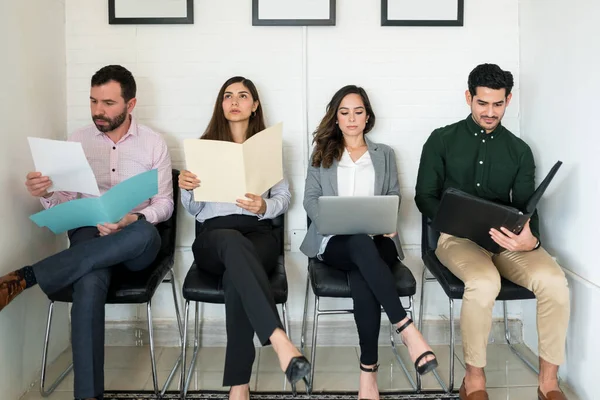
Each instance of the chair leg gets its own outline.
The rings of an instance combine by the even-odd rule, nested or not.
[[[534,372],[539,375],[539,368],[538,368],[523,356],[522,352],[519,352],[511,341],[511,335],[509,330],[508,317],[507,305],[507,301],[503,301],[504,324],[505,332],[505,339],[509,347],[514,354],[530,368]]]
[[[180,372],[180,396],[181,400],[185,399],[187,392],[186,377],[185,373],[186,371],[186,361],[187,339],[187,332],[189,312],[189,300],[187,300],[185,304],[184,317],[183,335],[183,339],[181,345],[181,354],[180,356],[182,361]]]
[[[176,281],[174,272],[172,268],[169,270],[170,278],[162,282],[170,283],[171,285],[178,326],[179,334],[179,339],[180,347],[183,340],[183,331],[182,324],[178,302],[177,293],[175,285]],[[164,396],[171,382],[175,376],[177,370],[181,364],[181,354],[176,361],[165,383],[161,392],[161,396]]]
[[[289,315],[287,308],[287,302],[281,305],[282,309],[282,314],[284,326],[284,328],[289,339],[292,341],[291,328],[290,326]]]
[[[195,307],[195,316],[194,339],[194,345],[192,357],[190,364],[189,364],[187,376],[185,379],[184,390],[183,388],[184,398],[187,394],[194,370],[198,355],[199,351],[199,304],[200,303],[196,302]],[[185,312],[189,314],[189,310]]]
[[[147,304],[147,313],[148,325],[149,337],[150,351],[152,374],[155,395],[159,398],[160,394],[158,384],[156,364],[155,350],[154,343],[154,337],[152,319],[151,304],[151,300]]]
[[[40,381],[40,393],[42,397],[47,397],[55,391],[58,386],[66,377],[73,369],[73,363],[70,364],[61,374],[50,387],[49,389],[45,390],[45,383],[47,367],[47,360],[49,343],[53,313],[54,303],[55,302],[51,301],[49,306],[43,351],[42,363]]]
[[[417,326],[419,331],[422,331],[423,326],[424,308],[424,294],[425,284],[427,280],[426,277],[426,267],[423,267],[423,269],[421,285],[420,302],[419,307],[419,315],[418,324]]]
[[[178,300],[175,275],[172,267],[169,272],[170,276],[169,280],[168,280],[171,284],[172,291],[177,320],[179,332],[180,334],[180,343],[183,337],[183,331],[181,318],[180,311],[178,304]]]
[[[311,376],[307,390],[311,395],[314,387],[314,380],[316,365],[317,340],[318,326],[318,320],[320,315],[319,310],[319,296],[315,296],[315,300],[313,318],[312,340],[311,347]]]
[[[450,298],[449,300],[450,332],[450,348],[449,361],[450,359],[449,366],[450,370],[449,371],[449,384],[447,390],[449,392],[453,391],[454,387],[454,371],[455,343],[454,312],[454,300]]]
[[[424,322],[424,310],[425,298],[424,293],[425,295],[425,285],[427,282],[426,274],[427,270],[425,266],[423,266],[421,285],[420,301],[419,308],[419,316],[418,320],[417,325],[418,330],[422,333],[423,326]],[[421,376],[416,372],[417,391],[420,391],[422,387],[422,383]]]
[[[305,343],[306,329],[307,321],[308,305],[309,289],[310,283],[309,272],[307,271],[306,285],[305,294],[305,299],[304,306],[302,323],[301,330],[301,347],[300,349],[303,355],[305,355]]]
[[[391,343],[392,351],[398,363],[402,369],[405,375],[413,388],[417,393],[420,392],[420,385],[419,388],[412,378],[411,374],[408,370],[404,362],[400,356],[396,345],[395,338],[394,334],[395,334],[395,325],[390,323],[390,339]],[[420,375],[416,374],[418,378],[418,376]]]
[[[292,341],[290,327],[289,321],[289,317],[287,311],[287,303],[282,303],[284,304],[281,304],[284,328],[289,339]],[[287,380],[284,374],[283,381],[283,391],[285,391],[287,387]],[[292,389],[294,393],[295,391],[295,386],[296,385],[292,384]]]

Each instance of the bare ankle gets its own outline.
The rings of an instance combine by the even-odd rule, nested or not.
[[[547,361],[540,357],[539,360],[540,365],[539,382],[540,387],[547,388],[552,388],[556,389],[558,386],[558,365],[553,364]]]
[[[483,368],[475,367],[471,365],[467,364],[466,366],[465,383],[468,392],[473,391],[470,389],[481,390],[485,389],[486,381],[485,373]]]

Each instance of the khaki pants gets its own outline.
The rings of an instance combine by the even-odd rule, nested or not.
[[[486,348],[492,321],[492,309],[501,286],[500,276],[532,291],[537,299],[537,322],[540,357],[551,364],[560,365],[564,362],[565,344],[570,310],[569,291],[564,273],[560,267],[543,248],[528,252],[515,252],[505,251],[499,254],[491,253],[469,240],[443,234],[439,238],[436,254],[439,260],[455,275],[464,282],[465,286],[460,321],[464,352],[465,362],[472,366],[482,368],[486,366]]]

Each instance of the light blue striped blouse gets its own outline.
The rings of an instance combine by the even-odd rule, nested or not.
[[[257,216],[259,220],[268,219],[272,219],[284,213],[288,210],[291,199],[291,194],[288,181],[284,179],[272,187],[270,197],[268,191],[261,195],[266,201],[266,212],[263,214],[256,214],[239,207],[234,203],[210,202],[198,202],[194,200],[192,191],[185,190],[181,190],[181,200],[184,207],[189,213],[195,216],[195,219],[201,223],[208,219],[220,216],[233,215],[244,215]]]

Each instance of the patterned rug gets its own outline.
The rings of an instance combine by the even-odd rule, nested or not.
[[[357,392],[326,392],[318,393],[316,392],[309,396],[305,392],[300,393],[295,397],[289,392],[252,392],[251,396],[251,400],[357,400]],[[458,393],[451,393],[428,391],[424,391],[418,394],[411,392],[383,392],[380,396],[381,400],[454,400],[459,399]],[[152,400],[156,399],[154,392],[146,391],[114,391],[105,393],[104,400]],[[229,393],[222,391],[189,391],[185,399],[227,400]],[[180,398],[178,392],[168,392],[161,398],[167,400],[175,400]]]

